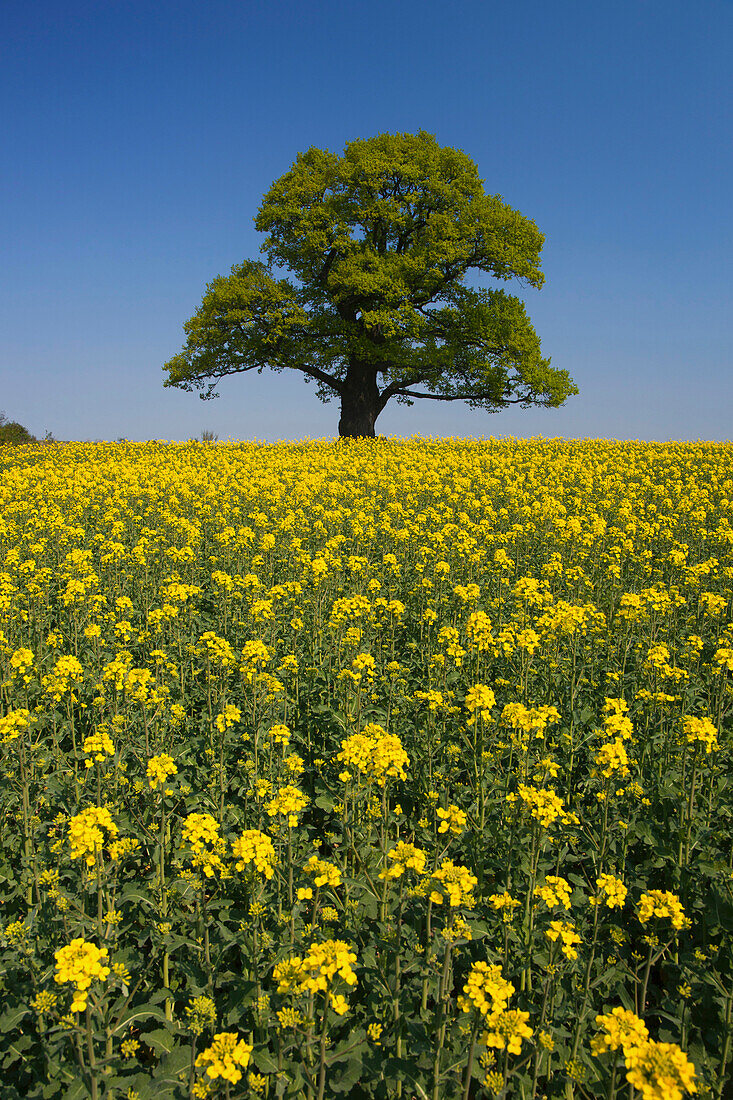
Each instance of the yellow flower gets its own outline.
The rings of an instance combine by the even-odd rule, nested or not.
[[[147,767],[147,777],[151,789],[155,790],[159,785],[163,785],[167,782],[168,778],[178,774],[178,769],[170,755],[164,753],[150,758]]]
[[[279,815],[287,817],[289,826],[294,828],[298,823],[299,815],[309,802],[308,797],[296,787],[292,785],[287,785],[278,791],[274,798],[267,804],[266,809],[268,816],[273,817]]]
[[[596,884],[601,894],[606,896],[603,899],[607,907],[612,908],[617,907],[622,909],[628,892],[627,888],[621,880],[609,874],[601,874],[596,880]],[[600,899],[600,894],[598,898],[591,899],[593,903],[599,903]]]
[[[11,654],[10,661],[13,677],[18,676],[22,678],[27,685],[30,678],[29,673],[34,663],[34,654],[30,649],[24,648],[19,648]]]
[[[246,1068],[249,1063],[253,1047],[241,1040],[236,1033],[221,1032],[215,1035],[211,1046],[197,1056],[196,1067],[206,1066],[206,1075],[212,1079],[220,1078],[232,1084],[236,1084],[243,1076],[240,1068]]]
[[[392,880],[400,878],[408,869],[413,870],[418,874],[423,874],[426,861],[426,853],[421,849],[410,843],[399,841],[387,854],[388,860],[392,861],[392,865],[382,870],[379,875],[380,879]]]
[[[501,894],[493,894],[488,899],[489,903],[495,911],[502,911],[502,918],[505,923],[509,923],[513,920],[514,910],[520,906],[520,901],[511,897],[512,896],[506,891]]]
[[[105,981],[110,972],[110,968],[103,965],[109,955],[106,948],[99,949],[95,944],[86,942],[83,938],[76,938],[67,946],[60,948],[55,952],[56,964],[56,973],[53,979],[59,984],[67,982],[73,983],[75,987],[71,1011],[76,1012],[84,1011],[86,1007],[88,991],[93,980]]]
[[[338,1015],[344,1015],[348,1010],[348,1003],[345,997],[340,994],[329,993],[329,1001],[331,1006]]]
[[[302,1014],[292,1008],[286,1008],[278,1011],[276,1014],[281,1027],[286,1028],[294,1028],[300,1025],[303,1021]]]
[[[337,759],[362,774],[368,782],[374,781],[383,788],[388,778],[406,778],[405,768],[411,763],[397,735],[388,734],[382,727],[374,723],[368,723],[361,734],[354,734],[342,741]]]
[[[645,1042],[648,1038],[648,1029],[641,1019],[632,1012],[619,1006],[615,1008],[608,1014],[596,1016],[596,1024],[603,1030],[591,1040],[591,1050],[594,1055],[598,1055],[608,1051],[614,1052],[620,1049],[626,1051]]]
[[[193,812],[188,814],[182,829],[182,837],[191,849],[193,866],[199,868],[207,878],[212,877],[216,871],[220,871],[223,867],[221,855],[225,848],[225,841],[219,836],[219,824],[210,814]]]
[[[213,1029],[216,1019],[216,1014],[214,1002],[210,997],[200,996],[191,999],[185,1010],[185,1014],[187,1021],[187,1029],[197,1036],[207,1030]]]
[[[694,1081],[695,1066],[677,1044],[649,1040],[624,1052],[627,1070],[627,1081],[635,1088],[640,1090],[643,1100],[681,1100],[684,1093],[695,1093],[697,1089]]]
[[[471,646],[479,652],[485,652],[493,646],[492,623],[486,612],[479,610],[470,614],[466,623],[466,630]]]
[[[465,1012],[470,1012],[474,1006],[482,1016],[487,1016],[504,1011],[510,998],[515,991],[515,986],[502,977],[501,966],[479,961],[473,965],[463,988],[464,997],[459,998],[459,1007]]]
[[[487,686],[482,684],[476,684],[469,689],[466,695],[465,704],[471,714],[478,712],[482,718],[487,719],[491,717],[490,713],[491,709],[496,705],[496,699],[493,690]]]
[[[688,716],[684,720],[683,729],[688,743],[698,743],[704,746],[706,754],[719,750],[718,737],[718,732],[712,721],[708,718],[696,718]]]
[[[274,979],[278,982],[278,993],[290,993],[305,992],[314,994],[319,992],[328,993],[331,1005],[338,1014],[343,1015],[349,1006],[341,994],[334,995],[333,984],[336,978],[340,977],[349,987],[357,985],[357,978],[351,964],[357,961],[357,956],[343,940],[329,940],[311,945],[304,957],[292,956],[276,965],[273,972]]]
[[[236,865],[236,870],[241,871],[251,865],[268,880],[273,877],[273,869],[277,862],[275,850],[271,838],[257,829],[243,831],[241,836],[234,841],[232,845],[233,854],[237,860]]]
[[[474,904],[473,890],[477,884],[478,880],[466,867],[454,864],[452,860],[444,860],[439,869],[433,872],[431,882],[432,888],[430,897],[434,904],[442,904],[447,896],[448,905],[454,908],[460,906],[472,908]]]
[[[560,907],[570,909],[570,898],[572,891],[570,884],[564,878],[557,876],[546,876],[544,883],[534,888],[534,896],[540,898],[549,908]]]
[[[645,924],[653,917],[660,919],[669,918],[676,931],[689,927],[690,922],[686,917],[679,899],[674,893],[668,891],[652,890],[642,894],[637,906],[638,917],[641,923]]]
[[[538,821],[542,827],[549,829],[557,819],[564,816],[563,801],[552,788],[538,788],[520,784],[518,788],[519,797],[525,805],[529,807],[531,816]]]
[[[34,1011],[40,1015],[46,1014],[54,1011],[58,1002],[58,996],[52,992],[46,991],[40,991],[31,1002]]]
[[[86,760],[86,766],[89,767],[93,766],[93,762],[104,762],[107,757],[114,755],[115,749],[114,745],[106,729],[100,728],[97,732],[85,738],[83,745],[83,751],[94,759]]]
[[[229,642],[212,631],[207,631],[201,635],[197,647],[197,651],[206,657],[210,665],[214,667],[220,666],[223,670],[235,664],[235,655]]]
[[[227,704],[222,712],[216,716],[215,723],[218,731],[222,733],[235,724],[241,721],[241,709],[231,704]]]
[[[372,1023],[367,1026],[367,1033],[370,1040],[377,1046],[381,1045],[380,1041],[383,1030],[383,1025],[379,1023]]]
[[[304,868],[306,873],[314,876],[314,882],[317,887],[328,886],[339,886],[342,882],[342,877],[341,870],[335,865],[321,859],[314,855],[307,862]]]
[[[29,713],[28,709],[22,708],[7,712],[5,716],[0,717],[0,742],[4,744],[9,743],[18,738],[21,733],[29,727]]]
[[[282,723],[271,727],[268,733],[269,738],[273,744],[282,744],[287,747],[291,737],[291,733],[288,727]]]
[[[574,925],[570,922],[564,922],[556,920],[550,922],[549,928],[545,933],[546,937],[553,942],[557,941],[559,937],[562,942],[562,951],[569,959],[573,960],[577,958],[577,952],[574,945],[582,942],[580,936],[576,933]]]
[[[91,867],[95,865],[96,854],[101,853],[105,840],[105,830],[110,838],[115,838],[118,834],[119,830],[113,821],[109,810],[103,807],[89,807],[69,819],[69,837],[71,848],[71,859],[84,858],[87,866]]]
[[[459,835],[465,830],[467,818],[467,813],[451,803],[447,809],[437,808],[437,816],[441,819],[441,823],[438,828],[438,833],[443,833],[449,831],[455,835]]]
[[[595,762],[596,767],[604,777],[608,778],[612,776],[627,777],[630,773],[628,762],[628,756],[622,739],[618,739],[604,745],[596,755]]]
[[[488,1047],[501,1050],[505,1049],[511,1054],[520,1054],[523,1039],[530,1039],[534,1030],[528,1026],[529,1013],[518,1010],[504,1010],[490,1016],[487,1020],[487,1029],[482,1038],[483,1043]]]

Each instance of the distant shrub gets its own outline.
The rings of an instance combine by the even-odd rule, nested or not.
[[[17,422],[9,420],[4,412],[0,412],[0,444],[22,444],[36,442],[36,438],[23,426]]]

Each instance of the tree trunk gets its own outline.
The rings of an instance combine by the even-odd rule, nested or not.
[[[375,423],[380,411],[380,397],[376,379],[377,373],[376,369],[368,364],[353,360],[349,364],[345,381],[345,387],[341,395],[341,414],[339,422],[339,435],[343,438],[375,438]]]

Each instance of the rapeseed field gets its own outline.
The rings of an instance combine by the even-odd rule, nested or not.
[[[0,857],[0,1060],[3,1098],[331,1098],[631,1098],[731,1097],[733,1057],[733,444],[537,440],[403,440],[285,444],[73,444],[0,449],[0,652],[3,842]]]

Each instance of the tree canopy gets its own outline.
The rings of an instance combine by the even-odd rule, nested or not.
[[[255,229],[267,234],[261,248],[268,262],[246,260],[208,284],[200,308],[183,326],[188,338],[182,351],[165,364],[166,386],[200,390],[202,398],[212,397],[221,378],[254,370],[296,370],[315,382],[321,400],[340,399],[340,436],[374,436],[376,419],[391,399],[411,404],[416,400],[461,401],[492,412],[511,404],[557,407],[578,390],[566,371],[551,368],[521,300],[501,289],[471,289],[463,283],[470,270],[483,271],[499,282],[515,278],[524,286],[541,287],[540,252],[545,239],[534,222],[506,204],[501,196],[486,194],[475,163],[462,151],[440,145],[422,129],[418,134],[383,134],[346,143],[343,156],[311,146],[266,193],[255,219]]]
[[[8,443],[11,444],[22,444],[36,442],[36,438],[22,425],[18,422],[9,420],[4,412],[0,412],[0,444]]]

